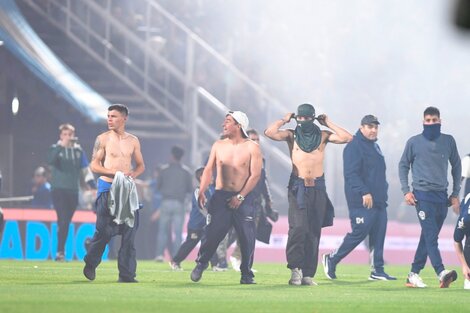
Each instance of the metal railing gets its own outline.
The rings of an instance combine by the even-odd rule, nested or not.
[[[250,119],[250,126],[258,129],[261,133],[268,123],[288,112],[281,104],[230,62],[153,0],[141,0],[142,18],[137,23],[114,7],[112,0],[51,0],[38,2],[33,0],[16,0],[26,3],[54,25],[62,30],[81,48],[97,62],[102,65],[146,103],[154,109],[158,120],[147,118],[150,114],[144,114],[135,124],[140,130],[132,130],[136,135],[157,138],[181,137],[191,139],[192,162],[194,167],[201,164],[213,141],[219,137],[220,125],[228,108],[245,111]],[[291,165],[290,158],[273,143],[262,138],[262,147],[268,160],[268,166],[272,167],[290,169]],[[152,122],[166,126],[166,131],[156,131],[152,126]],[[284,189],[272,183],[273,190],[284,197]]]

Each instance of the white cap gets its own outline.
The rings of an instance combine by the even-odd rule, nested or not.
[[[240,111],[230,111],[226,114],[232,116],[237,123],[241,125],[241,128],[246,138],[248,138],[249,137],[247,133],[247,132],[249,125],[249,120],[247,116],[244,112]]]

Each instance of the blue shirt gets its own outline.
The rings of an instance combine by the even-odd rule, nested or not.
[[[202,214],[198,203],[199,187],[197,187],[194,192],[192,198],[192,207],[190,213],[189,220],[187,226],[188,229],[195,230],[199,230],[204,228],[206,224],[206,217]],[[209,200],[213,194],[215,189],[214,185],[209,185],[209,186],[205,193],[207,200]]]
[[[460,208],[460,215],[457,221],[457,223],[454,232],[454,241],[457,242],[462,242],[465,236],[470,239],[470,194],[467,194],[466,198],[462,200]]]

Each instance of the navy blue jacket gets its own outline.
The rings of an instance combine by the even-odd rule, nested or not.
[[[363,207],[363,201],[362,196],[369,193],[373,196],[373,208],[385,208],[387,205],[388,195],[387,197],[388,184],[386,180],[386,170],[385,161],[379,147],[376,142],[368,139],[363,136],[359,129],[353,138],[353,140],[347,144],[343,152],[343,159],[346,200],[350,209]]]

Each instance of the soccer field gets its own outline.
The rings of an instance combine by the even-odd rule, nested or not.
[[[83,313],[100,312],[225,312],[280,312],[284,313],[299,312],[394,312],[470,312],[469,300],[470,290],[463,290],[463,281],[461,277],[447,289],[440,289],[436,278],[429,264],[421,276],[429,287],[425,289],[407,289],[404,285],[409,266],[387,266],[386,270],[390,274],[398,277],[397,281],[368,281],[369,270],[367,265],[339,265],[337,270],[338,280],[334,281],[326,280],[320,264],[315,280],[319,286],[291,286],[287,284],[290,272],[283,264],[255,264],[257,285],[239,285],[240,274],[232,270],[225,272],[214,272],[207,270],[199,283],[193,283],[189,277],[194,262],[186,262],[182,264],[184,272],[172,272],[167,264],[144,261],[138,263],[138,284],[124,284],[116,282],[118,274],[116,261],[103,262],[97,270],[97,279],[92,282],[87,281],[82,274],[83,263],[78,261],[62,263],[51,262],[11,261],[1,260],[0,265],[0,312],[79,312]],[[461,269],[455,268],[459,274]]]

